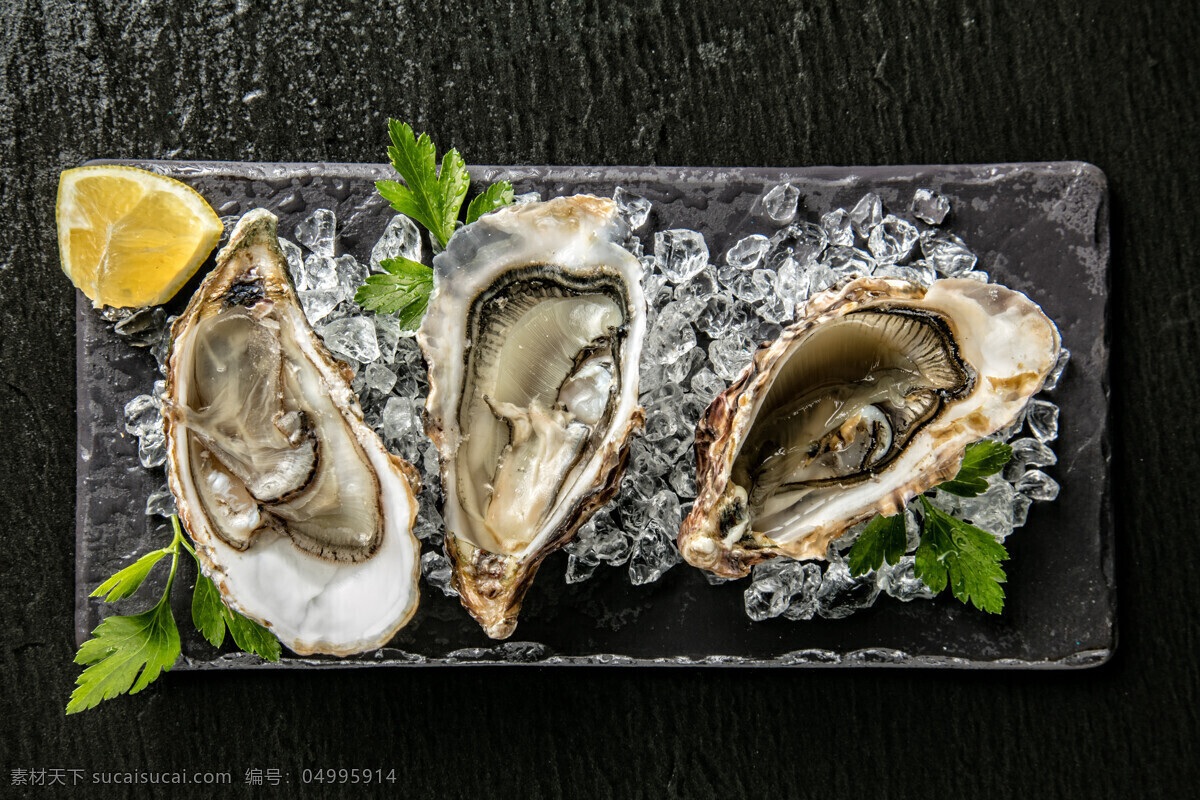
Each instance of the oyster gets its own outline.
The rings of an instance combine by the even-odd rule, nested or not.
[[[429,366],[430,391],[426,405],[426,431],[438,448],[444,494],[445,547],[463,604],[493,639],[512,634],[525,592],[543,558],[572,539],[577,529],[614,494],[628,456],[629,437],[644,419],[638,400],[638,367],[646,320],[640,261],[622,247],[628,230],[612,200],[576,195],[503,208],[458,231],[434,261],[435,289],[418,338]]]
[[[899,280],[861,278],[811,298],[804,317],[784,331],[779,339],[760,348],[742,376],[710,405],[696,430],[697,501],[680,529],[678,544],[687,562],[726,577],[745,576],[752,565],[780,554],[801,559],[823,559],[829,543],[854,524],[880,514],[893,515],[916,495],[955,475],[967,445],[1011,424],[1054,367],[1060,344],[1057,328],[1028,297],[999,285],[952,279],[936,281],[928,289]]]
[[[412,617],[418,601],[419,549],[413,534],[419,478],[409,464],[388,453],[374,432],[366,426],[345,365],[333,359],[309,325],[299,305],[276,234],[276,217],[257,209],[242,216],[216,264],[172,328],[165,411],[170,486],[184,524],[193,539],[204,573],[211,578],[229,606],[266,626],[293,652],[345,655],[382,646]]]

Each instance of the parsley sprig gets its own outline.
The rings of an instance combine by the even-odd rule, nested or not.
[[[470,181],[466,165],[457,150],[452,148],[443,155],[439,171],[436,148],[426,133],[416,135],[408,124],[389,119],[388,125],[391,144],[387,149],[391,164],[404,181],[384,180],[376,182],[377,191],[396,210],[423,225],[441,248],[445,247],[456,229],[460,212]],[[369,276],[356,293],[355,301],[369,311],[399,314],[402,329],[415,329],[423,318],[433,286],[432,269],[418,262],[405,258],[381,260],[385,274]],[[513,202],[513,189],[509,181],[499,181],[474,198],[468,206],[465,221],[468,225],[489,212]]]
[[[990,534],[939,509],[922,496],[920,501],[922,513],[920,542],[914,553],[914,573],[936,594],[948,587],[957,600],[996,615],[1002,611],[1005,597],[1002,584],[1007,580],[1001,563],[1009,557],[1006,549]],[[850,550],[847,564],[851,574],[857,576],[881,567],[883,563],[896,565],[907,550],[906,526],[903,512],[890,517],[876,516],[865,528]],[[961,466],[954,478],[939,485],[938,489],[963,497],[976,497],[988,489],[986,478],[999,472],[1012,457],[1012,448],[1007,444],[986,440],[968,446]]]
[[[147,611],[129,616],[111,616],[104,619],[78,651],[74,662],[87,666],[77,679],[77,684],[66,707],[67,715],[84,711],[121,694],[139,692],[172,667],[181,653],[180,637],[170,605],[170,594],[182,552],[196,558],[195,551],[183,533],[177,517],[171,516],[174,537],[169,545],[146,554],[99,585],[90,595],[110,602],[129,597],[135,593],[158,562],[170,554],[171,565],[165,588],[157,603]],[[238,646],[269,661],[277,661],[281,651],[279,642],[267,629],[227,608],[222,602],[218,591],[210,579],[198,572],[192,600],[193,623],[210,643],[220,647],[227,628]]]

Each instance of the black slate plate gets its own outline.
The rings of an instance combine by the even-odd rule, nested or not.
[[[891,210],[905,211],[916,187],[934,188],[950,198],[953,210],[944,227],[967,241],[993,279],[1030,295],[1057,323],[1074,357],[1052,399],[1063,408],[1057,465],[1048,471],[1063,487],[1055,503],[1033,505],[1027,525],[1009,537],[1005,613],[991,617],[948,598],[904,604],[882,595],[872,608],[841,620],[751,622],[742,611],[744,580],[714,587],[688,565],[679,565],[653,585],[631,587],[624,570],[600,567],[589,582],[571,586],[564,584],[565,554],[550,556],[529,593],[514,641],[498,644],[487,639],[456,601],[425,585],[416,618],[381,651],[349,659],[283,658],[281,666],[490,663],[593,664],[898,665],[972,667],[1081,667],[1105,662],[1116,645],[1108,405],[1108,230],[1106,178],[1091,164],[1067,163],[966,166],[770,169],[586,167],[476,167],[471,172],[477,184],[506,177],[519,193],[536,190],[544,197],[581,192],[610,195],[617,184],[653,200],[653,213],[641,233],[678,226],[703,231],[715,261],[738,237],[776,229],[757,203],[766,188],[786,179],[801,189],[800,218],[814,220],[833,207],[851,207],[865,191],[877,191]],[[104,615],[146,607],[145,598],[109,605],[87,598],[91,589],[134,557],[170,541],[163,520],[143,514],[146,496],[163,482],[162,473],[139,467],[136,440],[123,432],[122,409],[129,398],[148,391],[158,375],[151,355],[119,340],[80,293],[77,306],[78,419],[76,633],[81,643]],[[171,175],[193,186],[224,216],[263,206],[277,214],[284,237],[317,206],[337,213],[340,250],[364,260],[393,212],[374,192],[373,180],[391,176],[390,167],[363,165],[129,161],[124,163]],[[255,657],[214,651],[189,625],[188,593],[176,587],[174,601],[185,653],[179,668],[266,666]],[[156,574],[140,594],[149,598],[164,576]],[[190,588],[194,570],[184,562],[181,583]],[[184,305],[196,280],[171,305]]]

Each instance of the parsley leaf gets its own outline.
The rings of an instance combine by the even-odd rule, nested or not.
[[[192,598],[191,611],[193,624],[209,643],[215,647],[220,647],[224,640],[226,627],[223,615],[224,606],[218,591],[212,581],[206,576],[198,572]]]
[[[454,148],[443,156],[440,174],[437,169],[436,149],[427,134],[416,135],[408,124],[389,119],[389,135],[392,143],[387,150],[392,165],[404,180],[405,184],[388,180],[376,182],[377,190],[398,211],[409,216],[426,227],[444,248],[453,233],[461,204],[469,185],[469,176],[462,158]]]
[[[849,554],[848,565],[851,576],[863,575],[873,569],[879,569],[885,561],[892,565],[897,564],[907,549],[907,536],[905,518],[902,512],[890,517],[876,516],[866,527],[855,542]]]
[[[104,597],[105,601],[111,602],[129,597],[138,589],[154,565],[169,553],[170,549],[159,549],[144,555],[133,564],[122,569],[98,586],[89,596],[94,597]]]
[[[423,225],[441,248],[445,247],[456,229],[461,208],[470,184],[470,175],[460,154],[453,148],[445,153],[438,168],[436,148],[426,133],[416,135],[410,125],[389,119],[388,127],[391,144],[388,148],[390,163],[404,181],[384,180],[375,182],[379,193],[396,210]],[[398,258],[381,261],[388,274],[369,276],[356,293],[355,301],[366,310],[382,313],[399,313],[402,329],[415,330],[425,314],[433,288],[432,271],[417,262]],[[474,198],[467,208],[466,224],[470,224],[489,212],[513,202],[513,188],[508,181],[499,181]]]
[[[211,579],[201,573],[197,577],[192,600],[192,616],[195,626],[214,647],[221,647],[227,628],[238,647],[245,652],[253,653],[269,661],[278,661],[281,653],[279,640],[265,628],[228,608],[224,603],[217,588]]]
[[[222,614],[226,625],[237,646],[243,651],[257,655],[268,661],[274,662],[278,661],[281,653],[280,641],[265,627],[222,605]]]
[[[915,553],[915,574],[935,592],[939,592],[948,585],[957,599],[989,613],[1001,613],[1005,596],[1002,585],[1007,580],[1000,562],[1009,557],[1006,549],[991,535],[938,509],[921,496],[921,502],[925,513],[921,542]]]
[[[474,197],[468,206],[466,218],[466,224],[470,224],[483,215],[504,206],[512,204],[514,195],[513,186],[507,181],[500,181],[490,186],[484,193]]]
[[[433,273],[429,267],[406,258],[384,259],[380,263],[388,273],[368,276],[365,284],[356,291],[355,300],[363,309],[385,313],[399,313],[402,329],[417,329],[426,311],[433,285]]]
[[[169,581],[167,591],[152,609],[137,615],[107,617],[93,632],[94,638],[87,641],[80,647],[75,659],[76,663],[90,665],[79,676],[66,709],[68,715],[92,708],[103,701],[124,693],[137,693],[158,677],[161,672],[169,670],[180,654],[180,637],[169,605]]]
[[[181,653],[180,638],[170,605],[170,594],[182,550],[196,558],[195,551],[187,541],[176,516],[171,517],[175,537],[169,546],[145,555],[101,584],[90,596],[104,596],[110,601],[130,596],[139,588],[154,565],[166,555],[171,555],[171,569],[162,595],[155,607],[134,616],[107,616],[93,632],[93,636],[79,648],[74,662],[88,666],[79,676],[66,709],[67,714],[79,713],[123,693],[137,693],[171,668]],[[211,580],[199,573],[192,599],[192,619],[198,630],[213,646],[221,646],[227,627],[240,648],[270,661],[277,661],[281,651],[280,643],[267,629],[227,608]]]
[[[975,497],[987,491],[988,483],[985,478],[1000,471],[1012,457],[1012,447],[1006,444],[990,440],[985,440],[969,445],[966,449],[962,464],[957,474],[952,480],[944,482],[936,488],[963,497]]]

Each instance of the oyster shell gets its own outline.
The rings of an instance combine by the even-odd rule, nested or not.
[[[638,401],[638,366],[646,322],[641,262],[621,246],[628,231],[612,200],[576,195],[503,208],[458,231],[434,261],[435,289],[418,338],[429,367],[430,392],[426,404],[426,431],[438,448],[444,494],[445,548],[453,568],[453,583],[466,607],[493,639],[512,634],[525,592],[543,558],[572,539],[577,529],[614,494],[628,456],[629,436],[644,420]]]
[[[805,316],[757,351],[743,375],[710,405],[696,430],[697,501],[682,525],[677,543],[687,562],[726,577],[743,577],[754,564],[781,554],[800,559],[823,559],[829,543],[857,522],[898,512],[910,499],[956,474],[967,445],[1011,424],[1054,367],[1060,345],[1058,330],[1034,302],[1020,293],[998,285],[951,279],[937,281],[927,288],[894,279],[861,278],[811,298]]]
[[[242,216],[215,265],[172,328],[165,412],[170,487],[203,568],[229,606],[266,626],[293,652],[345,655],[383,646],[412,616],[418,602],[419,550],[412,532],[417,505],[413,489],[420,481],[410,465],[387,452],[374,432],[366,426],[345,365],[335,360],[311,329],[299,305],[276,234],[276,217],[257,209]]]

